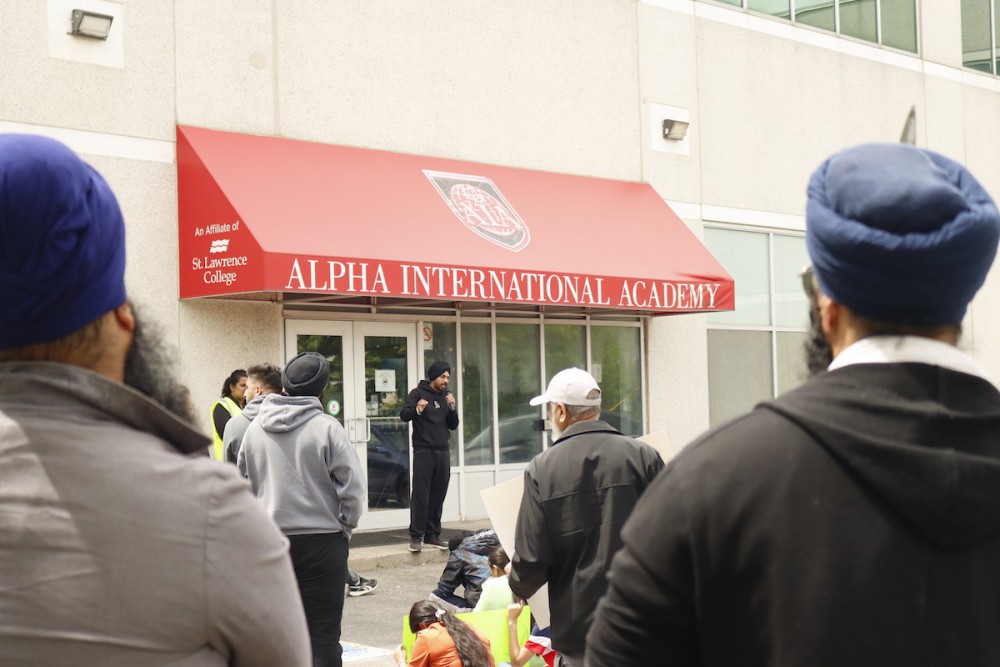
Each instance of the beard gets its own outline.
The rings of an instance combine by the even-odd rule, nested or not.
[[[833,360],[832,349],[823,334],[818,304],[812,302],[809,313],[810,325],[807,340],[804,347],[808,372],[810,377],[814,376],[826,370]]]
[[[131,305],[135,324],[133,343],[127,355],[124,374],[124,383],[148,397],[187,423],[192,425],[195,420],[194,408],[188,388],[177,380],[174,374],[175,362],[166,352],[162,337],[158,332],[146,328],[144,321],[134,304]]]
[[[553,444],[562,437],[562,429],[556,425],[553,420],[550,427],[551,433],[550,444]]]

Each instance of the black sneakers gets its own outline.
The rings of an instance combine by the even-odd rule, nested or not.
[[[449,549],[448,543],[443,541],[436,537],[425,537],[424,542],[427,546],[433,547],[438,549],[447,550]]]
[[[357,597],[366,595],[374,591],[378,585],[378,580],[374,578],[370,579],[359,577],[359,582],[356,584],[350,584],[348,587],[348,597]]]
[[[421,542],[419,538],[412,538],[408,548],[410,552],[419,553],[421,550]]]

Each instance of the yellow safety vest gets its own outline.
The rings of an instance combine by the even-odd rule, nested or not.
[[[242,413],[242,408],[231,398],[227,396],[213,403],[210,408],[210,422],[212,425],[214,440],[214,458],[220,461],[224,461],[223,441],[222,436],[215,428],[214,417],[214,410],[217,405],[222,404],[230,414],[232,418]]]

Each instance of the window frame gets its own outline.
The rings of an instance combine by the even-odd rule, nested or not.
[[[771,398],[776,398],[779,394],[779,351],[778,336],[783,333],[808,334],[809,330],[808,324],[803,326],[778,325],[777,298],[775,275],[775,236],[798,238],[805,239],[805,231],[780,227],[768,227],[734,224],[712,221],[704,221],[705,230],[714,229],[746,233],[763,234],[767,236],[767,266],[769,323],[765,325],[758,325],[731,323],[713,323],[709,317],[706,318],[706,340],[711,331],[731,331],[764,332],[769,334],[770,362],[770,390]],[[712,422],[709,427],[713,427],[723,422]],[[706,239],[706,247],[712,250]],[[711,386],[709,386],[709,396],[711,397]],[[711,354],[709,344],[707,354]],[[722,420],[730,419],[732,414]],[[711,383],[710,375],[707,382]]]
[[[749,7],[750,0],[727,1],[723,0],[707,0],[729,8],[737,8],[753,15],[790,23],[796,26],[829,34],[833,34],[862,44],[873,45],[886,49],[913,56],[920,56],[920,38],[921,34],[920,17],[920,0],[913,0],[914,18],[914,43],[915,47],[913,51],[883,43],[882,8],[882,0],[875,0],[875,22],[876,40],[872,41],[842,33],[841,27],[841,5],[846,1],[856,0],[829,0],[833,3],[834,15],[834,29],[832,30],[797,21],[796,0],[789,0],[788,17],[768,13]]]

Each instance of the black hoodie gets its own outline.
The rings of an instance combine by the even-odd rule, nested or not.
[[[428,449],[447,450],[449,445],[450,431],[458,428],[459,420],[457,411],[449,408],[446,398],[448,391],[442,392],[435,391],[427,380],[421,380],[416,388],[409,393],[399,416],[404,422],[413,421],[412,445],[414,449]],[[419,399],[425,399],[428,403],[421,415],[417,413],[416,406]]]
[[[747,415],[709,432],[677,457],[644,495],[623,531],[624,547],[614,562],[608,594],[599,608],[588,641],[587,665],[632,664],[804,667],[925,665],[966,667],[1000,664],[1000,392],[981,378],[928,364],[857,364],[826,373]]]

